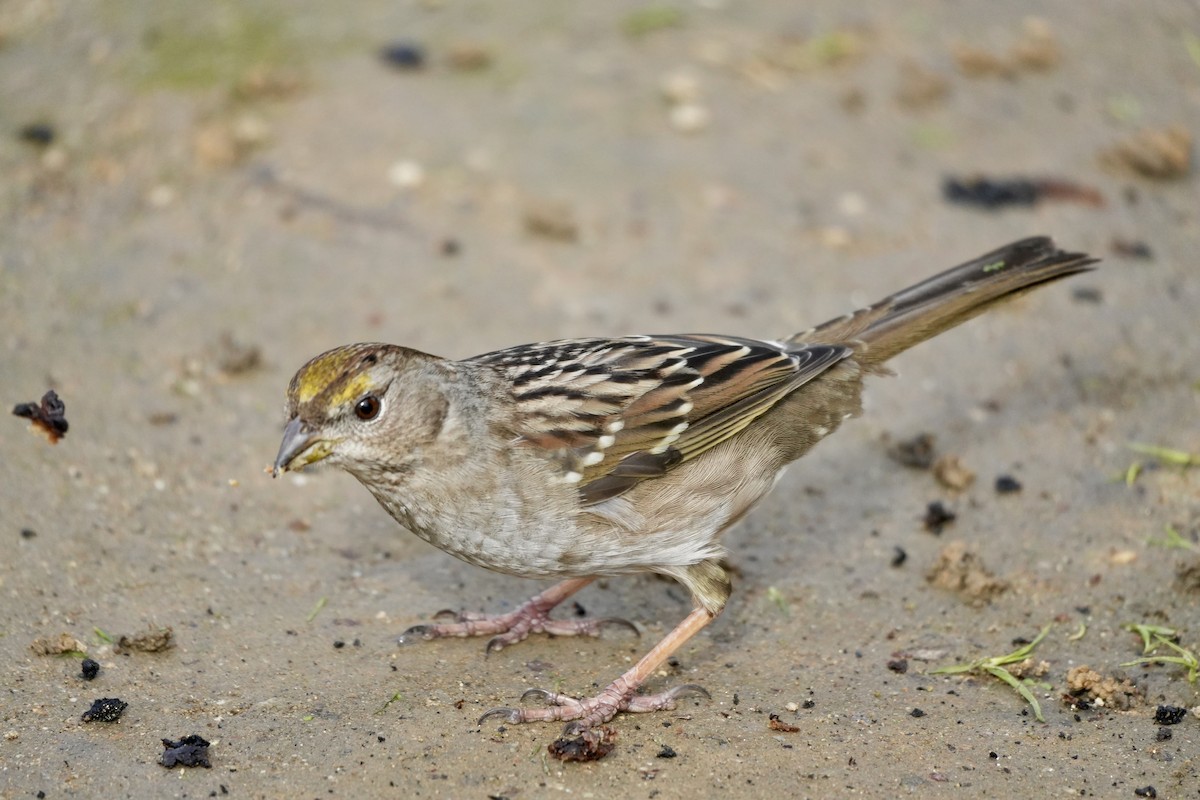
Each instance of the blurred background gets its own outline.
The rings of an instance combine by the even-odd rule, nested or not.
[[[673,796],[713,791],[890,796],[952,785],[997,794],[1196,792],[1196,718],[1158,740],[1157,704],[1200,705],[1182,671],[1121,668],[1141,650],[1120,624],[1154,619],[1196,646],[1200,496],[1189,454],[1200,452],[1196,255],[1200,239],[1193,138],[1200,124],[1200,11],[1194,2],[771,2],[688,0],[658,3],[409,2],[0,0],[0,382],[11,405],[58,390],[72,428],[53,448],[14,419],[0,427],[2,678],[0,796],[121,796],[368,794],[400,785],[415,795],[537,797],[561,791]],[[872,384],[866,416],[803,461],[728,542],[742,573],[729,611],[687,650],[664,684],[701,682],[715,695],[666,720],[623,718],[617,757],[588,768],[544,763],[552,725],[498,732],[473,720],[536,684],[578,693],[609,679],[643,646],[632,640],[534,641],[484,660],[481,642],[444,642],[398,651],[392,637],[444,606],[503,611],[536,587],[456,563],[399,530],[347,476],[315,473],[272,483],[261,471],[276,453],[286,381],[308,357],[348,341],[386,340],[453,357],[559,336],[688,331],[782,337],[1008,242],[1035,233],[1105,259],[1101,268],[915,350],[896,364],[905,378]],[[1054,620],[1040,695],[1049,722],[1036,724],[1019,696],[991,678],[967,684],[928,674],[938,666],[1006,652]],[[580,596],[590,613],[633,617],[653,641],[689,608],[681,590],[647,577],[613,582]],[[1127,709],[1084,712],[1064,701],[1068,669],[1083,664],[1143,687]],[[981,600],[926,580],[953,535],[1008,586]],[[181,781],[156,764],[160,739],[190,733],[216,740],[213,769]],[[902,467],[887,453],[923,431],[978,480]],[[75,678],[78,661],[32,654],[31,641],[66,631],[105,667],[95,688]],[[120,657],[99,633],[173,626],[171,651]],[[131,707],[111,728],[78,721],[93,696],[121,696]],[[959,515],[940,538],[921,524],[935,500]],[[996,477],[1013,476],[1025,489],[1001,498]],[[776,711],[804,732],[767,730]],[[884,668],[913,652],[911,672]]]

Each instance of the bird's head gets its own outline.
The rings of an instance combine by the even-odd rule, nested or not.
[[[410,349],[378,343],[363,343],[336,348],[312,359],[293,376],[288,389],[287,422],[273,470],[274,475],[323,461],[342,468],[362,478],[369,478],[372,473],[405,470],[420,456],[420,449],[436,440],[446,419],[449,405],[444,388],[454,369],[447,361]]]

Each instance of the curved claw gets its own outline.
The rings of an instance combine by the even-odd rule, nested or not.
[[[485,657],[491,655],[492,653],[503,649],[508,643],[504,635],[500,635],[490,639],[485,648]]]
[[[433,626],[423,624],[413,626],[404,631],[396,640],[400,645],[409,644],[419,641],[429,641],[436,638],[433,632]]]
[[[706,699],[711,700],[711,695],[703,686],[696,684],[687,684],[675,687],[665,692],[666,696],[673,699],[691,694],[698,695]]]
[[[438,610],[431,618],[436,621],[442,619],[450,619],[456,621],[461,621],[462,616],[461,612],[448,608]]]
[[[591,728],[591,724],[587,723],[582,720],[573,720],[564,725],[562,733],[563,737],[572,737],[581,735]]]
[[[594,624],[597,630],[606,626],[610,626],[627,629],[639,637],[641,636],[641,631],[635,624],[630,621],[623,618],[609,617],[595,620]]]
[[[551,692],[547,690],[539,688],[531,688],[522,694],[520,701],[524,702],[529,699],[536,698],[545,702],[549,703],[553,702],[556,693]]]
[[[498,707],[490,710],[483,714],[478,720],[477,725],[481,725],[489,719],[493,717],[501,717],[511,724],[518,724],[521,720],[520,709],[504,707]]]

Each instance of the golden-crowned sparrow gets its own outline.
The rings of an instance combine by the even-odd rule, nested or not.
[[[902,351],[1032,288],[1088,269],[1094,258],[1058,250],[1049,238],[1037,237],[1015,242],[906,289],[873,305],[776,342],[710,334],[577,339],[517,346],[456,362],[389,344],[356,344],[328,351],[303,365],[289,385],[286,427],[274,472],[326,461],[353,474],[399,523],[442,550],[481,567],[524,577],[565,579],[507,615],[460,615],[456,622],[418,626],[404,634],[408,639],[493,634],[489,649],[515,643],[533,632],[594,635],[609,620],[557,621],[548,611],[598,577],[650,571],[672,577],[691,590],[695,609],[641,660],[593,698],[579,700],[553,692],[530,690],[549,704],[539,708],[503,708],[487,712],[513,723],[537,720],[576,720],[567,729],[583,730],[623,712],[671,708],[679,694],[700,688],[686,685],[657,695],[640,695],[637,688],[665,659],[721,612],[731,592],[719,536],[770,491],[782,469],[860,411],[863,376],[888,373],[883,363]]]

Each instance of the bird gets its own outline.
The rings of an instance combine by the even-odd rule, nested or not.
[[[446,359],[398,345],[358,342],[317,355],[298,370],[287,388],[286,421],[273,475],[322,462],[354,475],[398,523],[429,543],[473,565],[515,576],[559,581],[507,614],[469,614],[408,629],[400,641],[491,635],[488,652],[515,644],[531,634],[596,635],[607,626],[637,627],[622,619],[553,619],[549,611],[598,578],[653,572],[682,583],[693,599],[692,611],[641,659],[590,698],[531,688],[521,700],[541,699],[542,705],[494,708],[481,717],[512,723],[562,721],[567,735],[595,730],[619,713],[670,710],[683,695],[708,693],[693,683],[646,695],[639,689],[661,664],[722,612],[732,592],[721,536],[772,490],[782,470],[861,411],[864,377],[892,374],[885,363],[898,354],[1010,299],[1052,282],[1089,270],[1097,259],[1059,249],[1048,236],[1015,241],[825,324],[776,340],[707,334],[643,335],[568,339],[515,346],[460,360]]]

